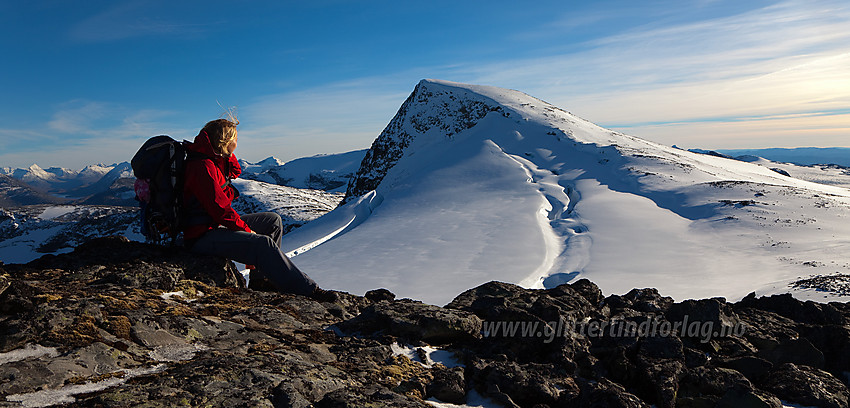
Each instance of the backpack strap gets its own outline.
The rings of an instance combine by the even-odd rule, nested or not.
[[[183,226],[203,224],[212,222],[212,218],[204,211],[200,210],[201,206],[196,197],[191,197],[191,203],[187,203],[183,208],[185,212]],[[219,187],[223,190],[230,186],[233,190],[235,194],[235,198],[240,195],[238,190],[232,186],[232,180],[219,169],[213,161],[213,157],[205,154],[186,149],[186,161],[203,160],[210,160],[214,166],[225,179],[225,182]]]
[[[188,150],[187,151],[186,161],[193,160],[208,160],[213,161],[212,157],[202,153],[194,151]],[[224,177],[226,181],[219,188],[224,189],[228,186],[232,185],[232,181],[227,174],[224,174],[218,167],[214,165]]]

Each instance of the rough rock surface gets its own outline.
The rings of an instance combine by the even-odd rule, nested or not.
[[[230,261],[198,257],[180,250],[155,247],[115,237],[90,241],[68,254],[44,257],[27,265],[0,265],[0,406],[46,406],[59,404],[105,407],[241,406],[296,407],[424,407],[429,399],[462,404],[472,390],[505,407],[781,407],[780,400],[807,406],[847,407],[850,399],[845,372],[850,366],[850,304],[800,302],[788,296],[750,297],[733,304],[719,298],[676,302],[652,289],[636,289],[624,295],[605,296],[587,279],[546,290],[533,290],[495,281],[467,290],[444,308],[400,298],[385,290],[373,290],[363,297],[340,292],[335,302],[320,302],[304,297],[248,289]],[[452,354],[457,365],[433,356],[431,345]]]

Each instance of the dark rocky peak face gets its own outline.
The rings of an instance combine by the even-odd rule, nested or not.
[[[349,184],[344,201],[357,197],[377,188],[389,170],[406,154],[413,141],[419,138],[451,138],[461,132],[474,126],[490,112],[498,112],[505,116],[511,115],[508,110],[492,99],[465,89],[434,81],[422,80],[403,104],[395,116],[374,142],[364,158],[358,171]]]

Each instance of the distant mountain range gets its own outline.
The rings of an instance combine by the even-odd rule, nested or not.
[[[44,169],[35,164],[27,168],[0,168],[0,207],[8,208],[26,205],[45,204],[67,204],[136,206],[133,184],[135,180],[129,161],[110,165],[92,165],[78,171],[55,167]],[[240,159],[243,170],[242,178],[283,186],[337,192],[344,192],[348,182],[356,171],[365,153],[366,149],[350,152],[301,158],[284,163],[273,156],[254,164]]]
[[[6,188],[0,187],[0,200],[6,208],[24,205],[61,203],[70,204],[113,205],[135,205],[131,170],[128,162],[118,164],[106,165],[99,164],[89,166],[79,171],[55,167],[44,169],[36,164],[24,169],[0,168],[0,175],[24,184],[18,186],[27,188],[27,195],[15,194]]]
[[[0,261],[10,263],[27,262],[47,253],[63,253],[93,237],[116,234],[124,235],[135,240],[144,240],[139,231],[137,207],[133,185],[135,180],[128,162],[108,166],[96,165],[79,171],[57,168],[43,169],[36,165],[23,169],[2,169],[0,176]],[[243,195],[234,205],[240,212],[274,211],[281,215],[287,232],[333,209],[341,199],[348,183],[362,160],[365,150],[303,158],[284,163],[272,156],[258,163],[242,161],[243,177],[233,182]]]
[[[19,180],[27,184],[32,188],[54,194],[65,194],[73,196],[78,196],[76,190],[82,187],[88,186],[101,180],[108,173],[120,165],[115,164],[107,166],[102,164],[90,165],[79,171],[70,170],[64,168],[52,167],[45,169],[36,164],[34,164],[28,168],[19,168],[17,169],[5,168],[0,169],[1,173]]]
[[[769,149],[754,151],[685,151],[605,129],[519,91],[428,80],[421,82],[368,150],[303,158],[284,163],[273,157],[254,163],[242,161],[243,177],[234,184],[244,196],[236,205],[241,212],[274,211],[284,217],[288,230],[304,225],[285,237],[283,247],[324,287],[354,292],[385,287],[403,296],[439,304],[448,296],[495,279],[531,288],[549,288],[586,276],[610,294],[637,287],[656,287],[676,298],[724,296],[735,300],[756,289],[761,294],[791,292],[800,297],[836,300],[836,295],[790,288],[789,284],[805,275],[850,272],[847,238],[850,234],[850,169],[839,164],[800,165],[791,163],[837,163],[846,149]],[[66,252],[90,237],[118,233],[139,240],[131,173],[127,162],[108,166],[94,165],[78,172],[57,168],[3,169],[0,181],[0,261],[25,262],[42,254]]]
[[[850,167],[850,148],[840,147],[825,148],[813,147],[802,147],[798,148],[775,148],[753,149],[724,149],[716,150],[720,153],[737,158],[748,156],[755,157],[759,157],[773,161],[790,163],[801,165],[827,165],[831,164]]]

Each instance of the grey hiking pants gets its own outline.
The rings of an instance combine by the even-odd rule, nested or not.
[[[311,295],[318,285],[305,274],[299,270],[279,248],[282,235],[282,223],[279,215],[271,212],[264,212],[241,216],[242,220],[257,234],[240,231],[234,231],[221,227],[209,231],[195,241],[191,247],[191,251],[202,254],[221,256],[242,263],[256,266],[258,274],[264,277],[281,292],[303,295]]]

